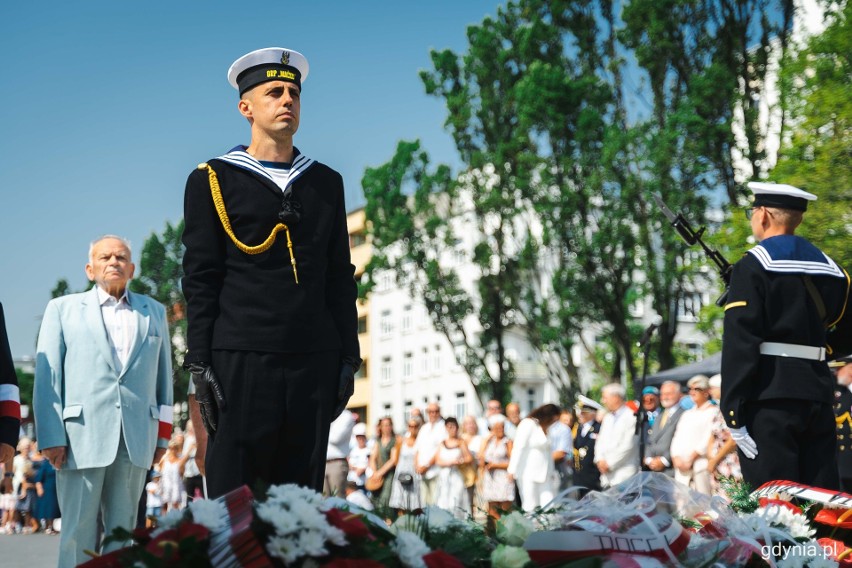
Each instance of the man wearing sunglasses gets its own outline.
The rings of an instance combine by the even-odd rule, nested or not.
[[[834,382],[826,361],[850,351],[852,321],[848,308],[850,281],[848,273],[807,240],[794,234],[810,201],[817,196],[788,185],[751,182],[748,186],[754,194],[753,206],[747,213],[754,237],[759,243],[734,265],[724,320],[721,411],[737,445],[744,479],[755,488],[770,480],[788,480],[830,489],[839,487],[835,454],[835,423],[832,409]]]

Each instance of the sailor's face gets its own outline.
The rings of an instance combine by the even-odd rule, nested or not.
[[[284,133],[290,136],[294,135],[298,129],[300,118],[300,88],[293,83],[282,81],[269,81],[258,85],[244,93],[239,106],[240,112],[256,126],[269,133]]]

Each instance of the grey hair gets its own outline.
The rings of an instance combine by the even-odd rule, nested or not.
[[[602,388],[602,392],[610,395],[614,395],[620,397],[623,401],[626,397],[626,392],[624,386],[619,383],[609,383]]]
[[[89,262],[92,263],[94,259],[93,258],[93,254],[95,246],[102,241],[106,239],[114,239],[119,241],[127,248],[129,255],[130,259],[132,259],[132,251],[130,241],[126,238],[111,234],[105,234],[94,239],[90,244],[88,255]]]

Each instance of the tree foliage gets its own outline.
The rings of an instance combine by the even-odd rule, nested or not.
[[[736,203],[739,179],[764,167],[766,130],[758,114],[774,36],[785,47],[793,11],[789,0],[634,0],[624,5],[603,0],[582,3],[565,0],[517,0],[497,9],[496,15],[468,28],[467,52],[432,51],[432,70],[420,72],[427,93],[444,100],[448,114],[446,122],[464,166],[455,176],[446,165],[433,166],[417,142],[401,142],[391,162],[366,171],[363,182],[376,253],[367,273],[390,269],[415,297],[423,297],[436,326],[455,344],[457,355],[482,394],[504,399],[515,373],[504,348],[507,336],[519,332],[539,351],[550,378],[567,400],[578,383],[572,355],[579,341],[601,375],[638,377],[635,342],[642,330],[632,312],[638,299],[651,296],[653,308],[664,320],[654,356],[663,368],[674,365],[678,305],[689,291],[709,285],[700,263],[684,260],[685,248],[652,203],[651,194],[659,194],[672,208],[687,212],[694,223],[703,224],[711,195],[721,187],[728,201]],[[612,361],[597,359],[581,333],[591,329],[611,344]],[[454,262],[453,248],[470,252],[469,264]],[[748,172],[737,171],[733,157],[741,156]],[[733,127],[738,115],[740,134]]]
[[[175,400],[185,400],[188,386],[189,375],[182,367],[185,352],[186,322],[185,302],[181,289],[181,279],[183,275],[182,263],[184,248],[181,239],[184,228],[184,221],[182,220],[174,226],[168,221],[162,234],[152,233],[145,242],[138,263],[138,273],[130,283],[130,289],[134,292],[150,296],[165,306],[172,346],[172,363],[175,380]]]
[[[787,139],[781,150],[779,162],[772,172],[772,179],[804,188],[817,195],[819,199],[810,205],[800,232],[847,269],[852,265],[852,208],[852,94],[852,4],[844,1],[828,12],[829,24],[823,33],[810,39],[784,68],[782,78],[783,100],[787,103],[790,128]]]

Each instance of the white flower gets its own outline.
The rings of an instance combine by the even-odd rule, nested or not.
[[[513,546],[522,546],[527,537],[534,531],[534,526],[532,522],[519,512],[515,511],[507,515],[502,516],[497,522],[496,535],[497,539],[501,542]]]
[[[261,520],[265,521],[274,527],[276,534],[283,535],[289,534],[298,530],[299,526],[298,519],[288,511],[279,506],[267,502],[257,506],[257,515]]]
[[[325,531],[325,535],[326,539],[335,545],[340,546],[345,546],[347,542],[344,532],[340,529],[336,527],[329,525],[327,530]]]
[[[152,538],[157,536],[166,530],[176,527],[184,519],[184,511],[177,509],[171,509],[164,515],[159,517],[157,521],[158,528],[151,532]]]
[[[228,514],[226,506],[222,503],[217,501],[199,499],[192,501],[189,505],[189,509],[195,522],[204,526],[209,530],[214,533],[220,530],[226,526],[226,519]]]
[[[426,568],[426,565],[422,557],[430,552],[429,548],[416,534],[405,531],[399,531],[393,547],[401,562],[407,568]]]
[[[295,538],[288,536],[284,537],[276,535],[271,535],[266,545],[267,551],[273,556],[282,559],[287,564],[293,563],[303,555]]]
[[[813,536],[816,531],[810,527],[808,520],[804,515],[796,513],[786,507],[775,505],[768,505],[770,506],[758,508],[754,513],[742,517],[748,526],[757,532],[761,531],[763,527],[761,521],[766,524],[775,527],[779,527],[794,538],[809,538]]]
[[[490,558],[493,568],[517,568],[525,565],[532,560],[525,549],[518,547],[500,544],[492,553]]]
[[[257,505],[256,512],[258,518],[273,526],[275,533],[268,541],[267,548],[271,555],[281,559],[288,565],[302,558],[325,556],[328,552],[326,546],[328,542],[340,546],[345,546],[347,542],[343,531],[330,525],[324,513],[320,509],[323,500],[319,494],[311,490],[289,484],[270,487],[266,502]]]
[[[324,545],[325,543],[325,539],[323,535],[315,531],[303,531],[299,537],[299,546],[303,555],[312,556],[323,556],[328,552]]]

